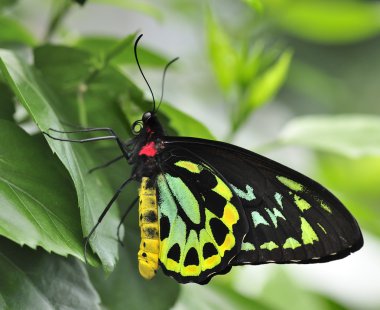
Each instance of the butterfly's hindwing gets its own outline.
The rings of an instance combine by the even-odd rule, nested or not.
[[[160,225],[160,262],[163,267],[164,272],[175,278],[178,282],[205,282],[213,274],[221,273],[239,251],[244,236],[247,232],[248,226],[239,199],[233,190],[220,175],[205,163],[189,156],[183,157],[176,156],[161,164],[162,173],[157,178],[157,185]]]
[[[175,153],[179,150],[187,149],[194,156],[201,158],[220,175],[225,179],[238,197],[242,206],[249,225],[249,230],[241,245],[241,250],[230,263],[231,265],[250,264],[261,264],[270,262],[281,263],[306,263],[327,261],[343,257],[360,248],[363,242],[361,233],[357,223],[352,216],[337,198],[321,185],[301,174],[280,164],[259,155],[225,143],[189,138],[167,138],[166,147]]]

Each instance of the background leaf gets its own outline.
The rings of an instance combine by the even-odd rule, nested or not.
[[[206,15],[207,29],[207,41],[210,57],[216,77],[221,87],[222,91],[228,91],[232,86],[237,77],[237,68],[239,56],[232,43],[228,35],[220,25],[211,13]]]
[[[93,54],[105,54],[114,46],[120,41],[120,38],[113,37],[107,36],[88,36],[84,37],[80,37],[77,41],[74,42],[74,46],[80,49],[85,50]],[[155,51],[140,45],[138,49],[138,54],[140,63],[144,67],[149,66],[162,68],[169,62],[168,58]],[[129,64],[136,65],[133,50],[133,44],[131,44],[129,48],[126,49],[121,53],[112,59],[112,63],[124,65]]]
[[[380,33],[380,18],[379,20],[380,4],[376,1],[342,1],[336,0],[324,1],[314,0],[306,1],[281,0],[272,3],[268,2],[269,10],[269,15],[281,29],[296,37],[321,43],[336,44],[352,43],[373,37]]]
[[[282,144],[305,146],[314,149],[337,153],[344,156],[355,157],[374,155],[380,155],[380,118],[376,116],[366,115],[340,115],[338,116],[310,116],[297,118],[289,122],[281,133],[279,139]]]
[[[340,198],[357,219],[362,228],[380,237],[380,210],[378,206],[380,199],[379,185],[380,165],[380,156],[371,157],[351,158],[323,154],[317,157],[318,169],[317,177],[330,189],[337,193]]]
[[[249,84],[242,102],[238,104],[236,115],[233,120],[233,130],[236,131],[244,122],[252,112],[264,104],[269,102],[279,90],[285,81],[292,57],[292,52],[288,50],[283,53],[273,65],[268,68],[259,76],[255,78],[253,77]]]
[[[302,310],[306,308],[312,310],[318,310],[322,309],[327,310],[348,310],[348,308],[336,301],[333,302],[329,297],[303,289],[302,287],[283,270],[279,268],[275,268],[275,272],[271,276],[269,280],[264,287],[259,297],[263,301],[277,310],[286,310],[290,309],[298,310]],[[273,298],[274,293],[279,298]]]
[[[33,36],[22,24],[15,20],[7,17],[0,15],[0,29],[3,29],[3,31],[0,31],[0,44],[5,43],[20,43],[25,44],[31,46],[35,44],[37,40]]]
[[[26,248],[22,248],[7,240],[0,238],[0,272],[1,276],[0,287],[0,305],[2,309],[95,309],[100,309],[99,305],[100,301],[99,297],[89,280],[87,272],[83,265],[73,258],[66,259],[55,255],[48,254],[42,250],[34,251]]]

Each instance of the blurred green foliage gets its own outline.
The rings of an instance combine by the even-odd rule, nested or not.
[[[50,6],[45,33],[39,34],[24,22],[26,2],[1,0],[0,8],[0,146],[0,169],[0,309],[21,309],[27,308],[52,309],[63,307],[81,309],[137,309],[142,308],[167,309],[175,304],[178,309],[296,309],[294,299],[300,309],[349,309],[351,305],[343,305],[329,297],[305,289],[283,274],[276,274],[267,284],[260,295],[243,295],[234,285],[234,274],[215,278],[209,286],[181,286],[161,274],[149,283],[138,275],[136,260],[139,238],[136,209],[128,219],[125,231],[126,248],[117,248],[116,231],[119,220],[118,208],[114,207],[100,226],[90,244],[93,252],[88,254],[90,265],[103,267],[111,275],[106,275],[101,268],[84,267],[82,236],[88,234],[113,192],[131,172],[127,164],[120,162],[105,170],[88,175],[88,170],[119,155],[112,141],[83,146],[44,139],[40,132],[51,128],[66,130],[71,128],[69,124],[111,127],[126,140],[131,137],[130,126],[150,105],[132,79],[134,60],[132,47],[137,33],[126,33],[124,38],[98,33],[71,36],[66,34],[75,31],[64,24],[67,17],[96,3],[129,11],[133,10],[165,23],[172,13],[193,23],[203,23],[208,58],[227,110],[229,125],[228,139],[233,141],[244,126],[249,126],[252,115],[263,111],[275,98],[293,117],[276,136],[260,150],[278,149],[289,146],[303,147],[315,153],[314,177],[336,193],[354,214],[365,231],[380,237],[379,185],[380,177],[380,107],[378,103],[380,75],[379,1],[260,0],[224,1],[219,5],[212,3],[167,1],[163,3],[152,1],[141,2],[124,0],[97,1],[36,1],[41,7]],[[169,133],[213,139],[213,135],[204,124],[164,102],[158,113]],[[160,72],[170,57],[141,45],[139,51],[142,66]],[[119,205],[123,211],[136,195],[136,186],[131,186],[119,200]],[[21,110],[27,116],[19,117]]]

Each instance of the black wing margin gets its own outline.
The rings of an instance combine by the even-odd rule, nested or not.
[[[330,192],[320,184],[305,176],[281,164],[257,154],[236,146],[226,143],[194,138],[178,137],[164,137],[164,151],[170,153],[182,149],[190,152],[212,167],[229,183],[240,199],[249,223],[249,231],[243,241],[241,250],[230,263],[231,265],[275,263],[310,263],[325,262],[342,258],[361,248],[363,244],[363,237],[357,222],[340,201]]]

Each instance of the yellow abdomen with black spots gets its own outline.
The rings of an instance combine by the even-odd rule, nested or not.
[[[148,187],[149,178],[143,176],[139,191],[139,223],[141,234],[141,239],[140,248],[138,253],[139,271],[142,276],[147,279],[152,279],[157,273],[160,248],[158,212],[156,189],[152,187]]]

